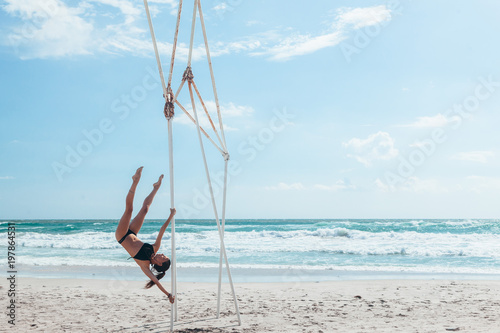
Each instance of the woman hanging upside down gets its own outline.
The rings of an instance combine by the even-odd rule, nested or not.
[[[140,167],[132,178],[133,182],[126,198],[126,209],[118,225],[115,235],[116,239],[134,259],[141,269],[151,280],[146,284],[146,288],[150,288],[156,284],[160,290],[168,296],[170,303],[174,303],[175,297],[164,289],[159,280],[164,277],[165,273],[170,268],[170,259],[163,254],[157,253],[160,247],[162,238],[165,231],[177,210],[172,209],[169,217],[160,230],[155,243],[152,245],[141,241],[137,236],[143,224],[146,215],[152,203],[153,199],[161,185],[163,175],[160,176],[158,181],[153,186],[153,190],[146,198],[141,209],[135,218],[130,222],[132,216],[133,206],[133,201],[136,188],[140,179],[143,167]],[[152,268],[159,274],[153,274]]]

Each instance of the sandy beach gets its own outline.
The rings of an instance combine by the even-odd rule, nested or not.
[[[228,285],[224,285],[221,318],[216,320],[216,283],[179,283],[178,303],[179,319],[175,326],[175,332],[446,332],[450,331],[469,332],[500,332],[500,281],[404,280],[366,280],[356,281],[278,283],[236,283],[242,322],[241,326],[237,326],[237,320]],[[134,281],[47,279],[22,278],[18,282],[17,309],[15,329],[9,328],[9,332],[165,332],[169,330],[170,306],[163,294],[156,288],[148,290],[142,289],[144,282]],[[7,302],[6,291],[0,295],[3,305]]]

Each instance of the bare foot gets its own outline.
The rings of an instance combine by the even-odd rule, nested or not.
[[[134,183],[138,183],[141,177],[143,167],[142,166],[136,170],[136,172],[132,178],[134,182]]]
[[[162,180],[164,176],[163,173],[159,178],[158,182],[157,182],[154,184],[153,185],[154,188],[157,189],[161,186]]]

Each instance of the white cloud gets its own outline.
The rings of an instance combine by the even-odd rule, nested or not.
[[[176,7],[178,6],[178,0],[151,0],[147,1],[150,3],[167,4],[168,4],[175,8]]]
[[[285,61],[297,56],[307,55],[328,47],[336,46],[346,39],[349,31],[356,30],[369,26],[375,25],[391,20],[391,10],[384,5],[371,7],[361,8],[343,8],[338,10],[337,15],[331,25],[330,29],[322,34],[316,35],[295,33],[290,36],[281,37],[278,43],[270,46],[264,45],[262,49],[251,53],[251,55],[258,56],[267,56],[270,60],[277,61]]]
[[[250,20],[246,22],[246,26],[250,27],[256,25],[260,25],[264,24],[263,22],[255,20]]]
[[[409,147],[416,148],[427,148],[429,144],[427,141],[416,141],[408,146],[411,146]]]
[[[276,186],[266,186],[265,189],[268,190],[304,190],[305,188],[302,183],[296,183],[288,184],[281,182]]]
[[[374,184],[377,188],[383,192],[389,192],[391,189],[391,187],[378,178],[374,181]]]
[[[342,180],[338,180],[335,184],[331,185],[316,184],[313,188],[315,189],[329,191],[349,190],[353,190],[356,189],[356,186],[352,184],[348,181]]]
[[[231,102],[220,105],[220,110],[222,119],[229,118],[233,118],[246,117],[251,115],[254,113],[254,109],[249,106],[245,106],[237,105]],[[212,127],[208,118],[201,104],[197,102],[196,104],[196,108],[200,124],[207,132]],[[210,100],[204,102],[216,129],[219,130],[220,126],[218,120],[217,110],[215,101]],[[193,125],[192,120],[179,108],[177,108],[177,114],[174,120],[177,123],[187,125]],[[237,130],[237,129],[229,126],[223,123],[224,130]],[[194,114],[191,106],[187,107],[185,106],[186,109],[194,118]]]
[[[313,53],[324,48],[334,46],[338,44],[346,38],[341,32],[334,32],[317,36],[303,35],[296,35],[285,38],[278,44],[268,48],[263,51],[253,52],[252,55],[259,56],[263,55],[268,56],[270,60],[279,61],[289,60],[290,59],[297,56]]]
[[[7,39],[2,42],[12,45],[19,52],[22,58],[37,58],[58,57],[87,54],[91,54],[93,40],[92,35],[94,30],[94,26],[79,16],[84,13],[86,7],[69,7],[61,1],[57,0],[6,0],[7,4],[2,9],[11,15],[19,17],[24,24],[16,27],[7,35]]]
[[[443,186],[438,180],[434,179],[423,179],[413,176],[408,178],[403,182],[396,185],[387,184],[378,178],[374,181],[374,185],[382,192],[400,192],[427,193],[445,193],[449,191],[447,187]]]
[[[0,180],[10,180],[15,179],[14,177],[10,176],[0,176]]]
[[[10,33],[2,39],[2,43],[13,47],[22,59],[43,58],[54,58],[101,53],[119,54],[128,53],[140,56],[152,56],[152,46],[147,25],[142,22],[138,25],[137,21],[145,17],[144,10],[141,5],[127,0],[91,0],[81,1],[73,7],[60,0],[7,0],[8,4],[2,7],[5,12],[21,19],[21,23],[12,28]],[[205,51],[204,46],[198,46],[194,49],[193,56],[194,61],[201,59]],[[172,44],[160,41],[157,46],[164,54],[171,52]],[[178,50],[181,60],[187,59],[188,49],[185,44],[180,44]],[[173,8],[177,6],[177,2],[172,0],[153,0],[149,2],[160,4],[168,4]],[[158,13],[158,7],[154,7],[153,11]]]
[[[246,116],[250,115],[254,113],[254,109],[253,108],[249,106],[245,106],[235,105],[234,103],[230,102],[229,103],[221,105],[220,108],[221,114],[225,117],[239,117]],[[206,104],[207,108],[209,112],[212,110],[216,110],[216,106],[214,101],[208,101]]]
[[[354,29],[359,29],[364,27],[376,25],[391,20],[391,10],[384,5],[380,5],[378,6],[369,7],[361,8],[342,8],[337,11],[337,18],[338,22],[337,24],[341,26],[352,25]]]
[[[476,193],[481,193],[485,191],[493,190],[497,193],[500,189],[500,177],[489,177],[472,175],[465,178],[467,182],[467,187],[472,191]]]
[[[389,160],[397,156],[399,152],[394,146],[394,141],[388,133],[379,131],[379,132],[371,135],[366,139],[355,138],[343,143],[344,147],[353,151],[353,153],[346,156],[354,158],[359,162],[368,167],[375,161],[380,160]]]
[[[281,181],[278,185],[272,186],[266,186],[265,189],[274,191],[279,190],[283,191],[288,190],[309,190],[334,191],[352,190],[356,189],[356,186],[352,184],[347,180],[338,180],[335,184],[331,185],[320,184],[316,184],[312,186],[305,186],[300,182],[288,184]]]
[[[454,159],[465,161],[469,161],[481,163],[487,163],[489,158],[495,156],[494,152],[490,151],[473,151],[469,152],[461,152],[451,157]]]
[[[221,3],[213,7],[213,10],[218,11],[225,11],[227,7],[227,4],[224,2]]]
[[[490,177],[471,175],[464,179],[447,181],[435,179],[424,179],[414,176],[408,178],[403,182],[399,182],[396,184],[390,184],[382,180],[377,178],[374,182],[375,187],[382,192],[407,192],[423,194],[428,193],[447,193],[459,191],[473,192],[478,194],[491,192],[489,193],[496,194],[500,189],[500,177]]]
[[[22,59],[60,57],[101,53],[120,54],[126,53],[138,56],[152,56],[152,48],[142,3],[138,3],[128,0],[82,0],[75,2],[56,0],[6,0],[7,4],[1,8],[10,15],[19,17],[21,21],[1,42],[6,45],[13,45]],[[231,42],[211,41],[211,52],[213,57],[244,52],[252,56],[264,56],[273,61],[284,61],[299,56],[313,53],[319,50],[337,45],[346,38],[347,32],[391,20],[391,10],[384,6],[362,8],[344,8],[339,11],[324,33],[316,34],[304,34],[288,28],[281,32],[274,30],[242,38]],[[150,0],[152,15],[158,15],[165,4],[170,7],[170,14],[176,15],[177,0]],[[204,59],[205,49],[203,43],[193,47],[193,61]],[[179,42],[177,52],[179,60],[186,61],[188,53],[188,44]],[[162,54],[171,54],[172,43],[159,41],[158,46]],[[212,8],[217,11],[226,10],[227,4],[222,3]],[[256,25],[258,21],[248,21],[249,26]]]
[[[417,117],[416,121],[410,124],[402,125],[398,125],[398,127],[403,127],[422,128],[443,127],[454,121],[458,118],[460,118],[458,116],[454,116],[449,118],[442,114],[438,114],[434,116]]]
[[[415,177],[409,177],[407,181],[403,185],[402,189],[407,191],[419,193],[426,192],[449,192],[444,186],[440,185],[438,181],[434,179],[422,179]]]
[[[107,5],[114,7],[118,9],[126,16],[128,20],[132,20],[137,17],[142,13],[142,10],[134,6],[132,2],[125,0],[88,0],[88,1],[102,4]]]

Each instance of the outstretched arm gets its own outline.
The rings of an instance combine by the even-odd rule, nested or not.
[[[170,215],[167,220],[163,225],[160,230],[155,243],[153,245],[154,251],[155,253],[159,250],[161,243],[162,238],[166,229],[170,223],[176,212],[175,208],[170,209],[171,212]]]
[[[142,271],[155,283],[162,292],[166,294],[169,299],[170,303],[174,303],[175,299],[175,296],[166,291],[159,281],[155,276],[147,267],[143,267],[141,266]]]

